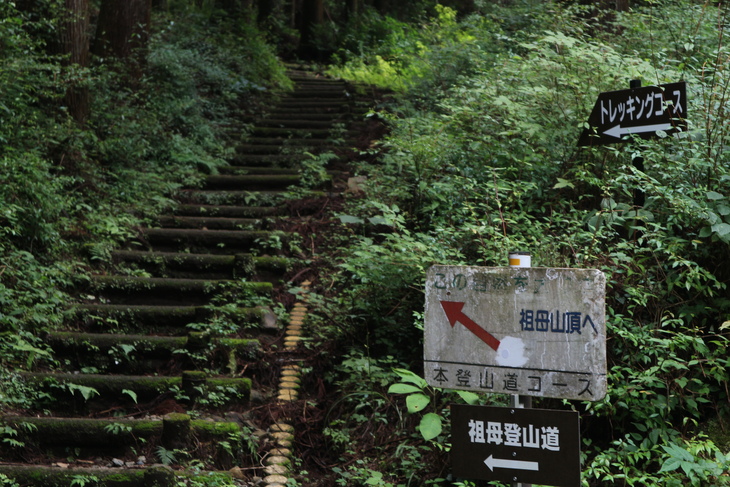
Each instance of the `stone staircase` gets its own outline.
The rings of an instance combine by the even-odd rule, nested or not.
[[[46,338],[59,365],[58,370],[23,372],[18,376],[38,397],[36,409],[0,418],[7,440],[0,447],[0,472],[22,485],[65,486],[112,485],[170,487],[202,475],[233,479],[241,485],[283,485],[287,480],[292,432],[286,421],[262,426],[250,412],[251,408],[296,398],[297,347],[306,304],[296,303],[296,327],[286,328],[291,303],[277,302],[276,295],[297,264],[286,248],[295,235],[286,231],[291,189],[301,184],[301,162],[324,152],[340,153],[353,145],[360,132],[363,107],[357,103],[354,89],[344,82],[319,77],[301,69],[289,71],[296,88],[273,105],[265,117],[251,121],[253,129],[237,146],[229,167],[206,177],[202,186],[180,191],[175,212],[157,218],[158,225],[139,229],[138,237],[113,253],[113,271],[101,271],[79,287],[79,302],[70,307],[66,329],[49,332]],[[322,196],[332,187],[309,189]],[[280,458],[275,463],[261,461],[265,457]]]

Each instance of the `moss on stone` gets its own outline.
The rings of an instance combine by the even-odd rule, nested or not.
[[[192,430],[196,437],[202,440],[212,440],[221,439],[227,441],[230,435],[237,435],[241,433],[241,429],[238,423],[230,422],[216,422],[201,420],[193,420],[191,423]]]

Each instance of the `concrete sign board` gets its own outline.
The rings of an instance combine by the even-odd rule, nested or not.
[[[432,266],[427,273],[424,340],[424,371],[426,381],[433,386],[453,389],[594,401],[602,399],[606,392],[605,276],[601,271],[592,269],[528,268],[498,268],[467,266]]]
[[[454,476],[462,478],[527,483],[565,487],[579,487],[581,482],[579,413],[575,411],[489,407],[482,406],[451,405],[452,439],[451,459]]]

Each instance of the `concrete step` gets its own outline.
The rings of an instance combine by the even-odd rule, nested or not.
[[[231,218],[209,217],[197,217],[179,216],[171,215],[158,218],[159,225],[164,228],[181,228],[211,230],[240,230],[263,229],[262,220],[249,218]]]
[[[189,190],[182,190],[177,198],[186,205],[199,206],[219,206],[248,207],[252,208],[263,207],[276,207],[285,201],[286,196],[285,192],[279,191],[258,191],[204,190],[193,189]]]
[[[215,217],[234,218],[255,218],[257,219],[280,216],[283,212],[281,208],[273,206],[241,206],[219,205],[193,204],[184,204],[178,206],[175,211],[175,215],[186,216]]]
[[[196,254],[171,252],[127,251],[120,250],[112,254],[113,262],[147,271],[158,277],[168,277],[184,279],[196,279],[224,280],[245,278],[251,280],[269,281],[266,276],[274,274],[282,275],[291,265],[289,259],[283,257],[267,256],[254,256],[244,253],[234,255]]]
[[[147,334],[126,334],[104,333],[101,329],[98,333],[90,332],[52,332],[44,337],[46,344],[52,348],[55,355],[64,357],[63,369],[67,371],[78,371],[127,375],[146,375],[152,371],[160,375],[174,374],[176,371],[192,369],[202,361],[211,367],[215,367],[235,373],[231,366],[239,361],[255,361],[260,355],[260,343],[258,339],[213,337],[205,332],[182,330],[187,335],[173,336],[162,336]],[[271,324],[271,333],[273,333],[276,323],[275,319]]]
[[[262,167],[247,165],[233,165],[222,167],[218,169],[221,174],[238,175],[298,175],[301,170],[298,168],[291,168],[283,167],[285,168]]]
[[[285,233],[262,230],[220,230],[189,228],[145,228],[140,230],[140,239],[153,249],[159,251],[184,250],[189,249],[198,253],[202,250],[207,250],[201,253],[224,254],[246,253],[253,248],[260,248],[263,243],[275,239],[284,242],[290,237]]]
[[[60,402],[59,407],[51,409],[56,412],[74,413],[72,406],[79,392],[68,384],[94,390],[87,390],[87,397],[83,398],[83,410],[93,409],[94,403],[106,399],[113,399],[130,408],[136,404],[151,401],[163,394],[178,390],[187,395],[192,394],[199,397],[207,391],[215,391],[220,388],[230,392],[225,398],[229,404],[236,402],[244,406],[250,396],[251,386],[251,378],[210,378],[204,373],[190,373],[179,376],[146,376],[103,374],[50,373],[35,373],[25,372],[20,375],[26,382],[34,386],[40,391],[66,397],[67,401]],[[201,391],[194,391],[192,381]],[[192,403],[195,399],[189,398],[184,403]],[[134,394],[125,394],[126,389]],[[51,441],[61,441],[56,439]]]
[[[247,190],[252,191],[278,189],[282,190],[299,183],[300,177],[296,174],[257,174],[237,175],[223,174],[207,176],[204,182],[204,188],[210,190],[228,189],[235,190]]]
[[[110,275],[112,276],[92,276],[85,293],[100,299],[110,300],[116,304],[132,304],[175,305],[181,302],[194,306],[208,304],[212,298],[223,293],[236,294],[270,295],[273,289],[272,284],[267,282],[242,282],[233,280],[188,279],[176,278],[156,278]]]

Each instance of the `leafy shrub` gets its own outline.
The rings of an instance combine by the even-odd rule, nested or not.
[[[726,291],[730,273],[726,258],[730,233],[727,151],[727,52],[716,22],[725,12],[707,4],[675,1],[649,4],[635,14],[605,15],[618,23],[596,23],[579,7],[550,4],[536,15],[551,26],[534,31],[519,9],[480,4],[480,16],[455,21],[446,11],[416,34],[421,50],[398,43],[378,47],[345,64],[342,75],[365,76],[369,56],[390,52],[403,53],[394,73],[380,72],[391,86],[417,88],[404,94],[383,116],[392,125],[381,161],[359,167],[369,178],[367,200],[352,202],[346,220],[362,230],[342,267],[348,302],[359,312],[353,322],[388,331],[367,344],[371,351],[383,350],[419,370],[420,350],[413,352],[421,322],[423,272],[433,263],[504,265],[508,250],[530,250],[537,266],[597,267],[608,275],[609,397],[595,404],[571,404],[584,413],[586,485],[725,485],[724,454],[707,435],[711,419],[728,417],[728,334],[721,326],[730,312]],[[574,146],[599,92],[628,88],[631,78],[654,84],[688,80],[688,131],[680,136],[583,150]],[[699,13],[690,24],[674,31],[664,26],[680,25],[687,10]],[[639,171],[632,160],[641,155],[645,169]],[[616,41],[616,29],[623,29],[627,42]],[[642,191],[646,201],[638,207],[635,192]],[[474,25],[494,25],[500,28],[481,31]],[[381,215],[385,226],[374,225],[372,218]],[[662,42],[644,42],[649,32]]]
[[[184,184],[195,185],[201,178],[200,169],[213,173],[229,153],[224,144],[227,139],[226,128],[234,122],[246,100],[290,86],[283,67],[254,24],[242,18],[225,20],[204,14],[188,3],[157,16],[145,75],[131,83],[125,66],[113,60],[95,58],[88,69],[62,69],[63,59],[50,53],[62,1],[24,2],[21,10],[12,2],[0,2],[0,134],[0,263],[0,364],[4,368],[28,368],[54,365],[52,354],[42,342],[44,330],[57,328],[63,323],[65,310],[72,300],[67,293],[88,273],[87,265],[77,262],[88,258],[108,262],[111,250],[133,234],[135,226],[171,207],[173,194]],[[91,112],[85,125],[75,123],[61,104],[67,88],[80,83],[91,92]],[[22,406],[22,401],[11,404],[3,397],[0,408]],[[0,380],[6,391],[12,379],[3,376]]]

